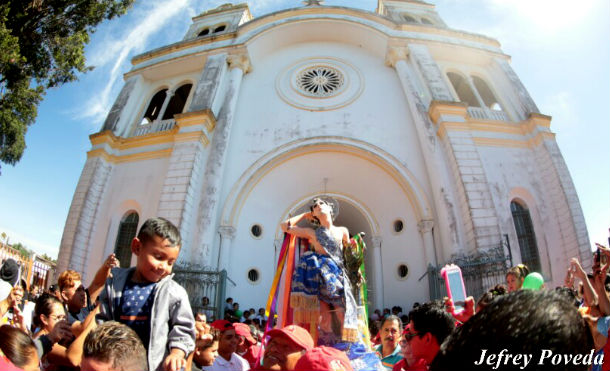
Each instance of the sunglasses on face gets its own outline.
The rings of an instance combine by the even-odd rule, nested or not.
[[[415,336],[419,336],[419,333],[411,332],[405,332],[403,335],[402,341],[406,342],[410,342]]]

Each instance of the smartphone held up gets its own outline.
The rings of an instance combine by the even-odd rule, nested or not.
[[[453,314],[458,314],[464,310],[465,306],[465,301],[467,297],[461,270],[457,265],[451,264],[441,268],[441,275],[445,281],[445,284],[447,292],[447,296],[453,301],[455,310]]]

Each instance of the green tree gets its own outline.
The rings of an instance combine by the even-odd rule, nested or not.
[[[40,256],[44,259],[48,261],[54,262],[55,263],[57,262],[56,259],[53,258],[49,256],[45,253],[44,253]]]
[[[125,13],[134,0],[3,0],[0,5],[0,161],[12,165],[19,161],[26,146],[25,137],[28,126],[34,123],[37,115],[37,108],[46,90],[77,79],[79,73],[90,71],[92,67],[87,66],[84,54],[84,47],[89,41],[89,36],[100,22],[119,16]]]
[[[16,243],[11,246],[11,247],[16,250],[23,255],[29,257],[32,255],[32,251],[26,248],[23,244],[19,243]]]

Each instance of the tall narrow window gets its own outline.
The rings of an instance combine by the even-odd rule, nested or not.
[[[193,84],[185,84],[178,88],[170,100],[163,116],[162,120],[173,119],[174,115],[177,114],[182,113],[189,95],[192,85]]]
[[[145,124],[153,122],[157,118],[165,100],[166,96],[167,89],[163,89],[155,94],[152,98],[146,110],[143,118],[141,124]]]
[[[484,80],[476,76],[472,76],[473,83],[478,92],[486,107],[493,110],[502,111],[502,109],[497,99],[488,85]]]
[[[456,73],[448,72],[447,75],[454,89],[457,94],[460,101],[466,103],[471,107],[480,107],[479,103],[466,79],[462,76]]]
[[[114,252],[122,268],[126,268],[130,267],[131,257],[131,243],[134,237],[136,236],[139,218],[137,212],[131,212],[123,218],[119,226]]]
[[[541,272],[540,259],[533,226],[531,219],[529,209],[514,201],[511,204],[511,210],[520,248],[522,262],[527,265],[530,271]]]

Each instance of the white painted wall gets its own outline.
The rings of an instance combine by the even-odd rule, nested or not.
[[[158,201],[167,170],[167,159],[150,160],[122,163],[115,165],[108,183],[107,193],[102,201],[102,207],[100,211],[95,233],[92,239],[93,243],[90,247],[85,271],[90,273],[87,276],[88,280],[92,279],[94,274],[105,259],[107,255],[114,251],[118,228],[121,219],[128,211],[133,210],[137,211],[139,215],[139,227],[146,219],[157,216]],[[132,265],[136,260],[132,258]]]

